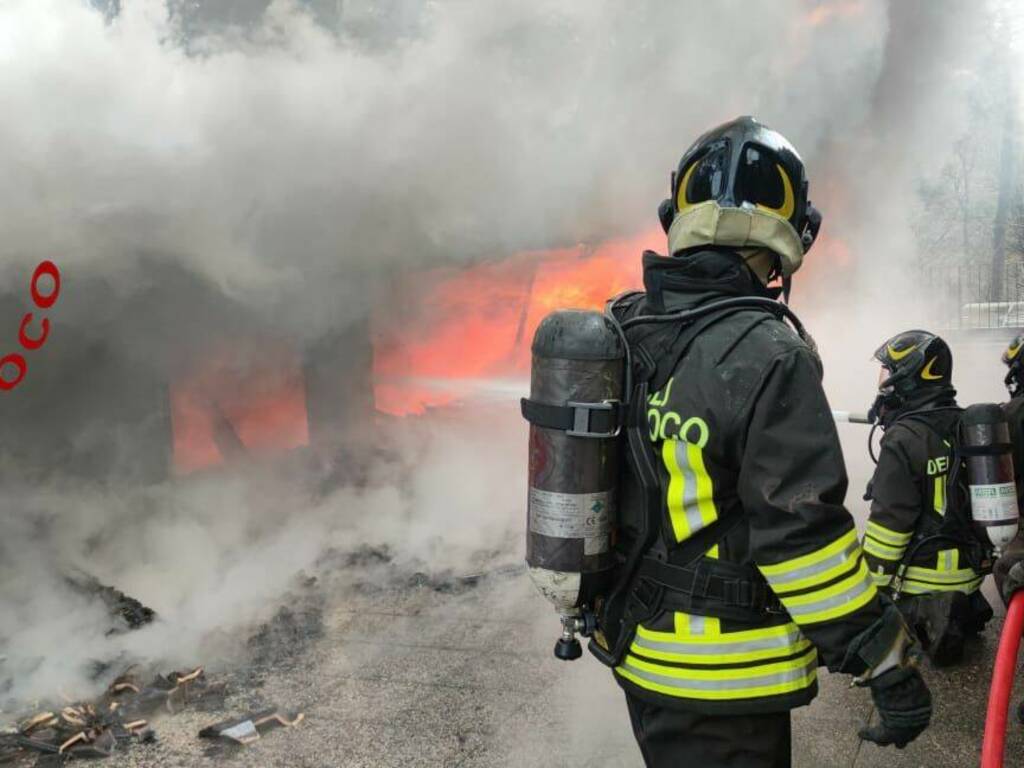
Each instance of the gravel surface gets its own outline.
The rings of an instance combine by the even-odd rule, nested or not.
[[[452,766],[641,766],[621,694],[607,671],[587,655],[577,663],[561,663],[550,655],[558,623],[519,568],[512,567],[481,579],[457,579],[450,576],[383,577],[334,585],[329,578],[307,583],[247,643],[251,662],[210,672],[211,679],[229,682],[228,696],[201,711],[191,709],[154,720],[158,740],[97,763],[113,768],[163,766],[279,766],[286,768]],[[904,751],[861,745],[855,731],[873,716],[867,691],[848,688],[848,679],[822,674],[822,693],[813,705],[794,712],[794,764],[797,768],[939,766],[953,768],[977,765],[996,629],[992,628],[974,648],[972,662],[943,673],[926,670],[938,703],[934,726]],[[200,729],[219,720],[270,706],[306,714],[296,728],[275,730],[249,746],[231,746],[196,737]],[[1024,727],[1011,723],[1009,753],[1024,754]]]

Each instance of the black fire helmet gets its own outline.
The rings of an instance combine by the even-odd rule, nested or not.
[[[874,352],[874,359],[878,360],[891,375],[879,384],[879,390],[887,390],[904,395],[927,388],[951,386],[952,354],[946,342],[935,334],[922,330],[909,330],[896,335],[886,341]]]
[[[700,136],[684,154],[671,178],[672,198],[662,202],[658,214],[666,233],[676,214],[695,204],[715,199],[721,207],[753,206],[777,215],[789,222],[800,237],[804,252],[811,248],[821,224],[821,215],[808,200],[808,182],[803,161],[793,146],[785,137],[749,116],[743,116],[718,126]]]

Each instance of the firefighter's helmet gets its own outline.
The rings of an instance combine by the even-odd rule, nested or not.
[[[795,149],[785,137],[747,115],[723,124],[702,135],[685,153],[671,179],[671,198],[664,201],[659,209],[659,218],[669,238],[670,256],[685,249],[705,245],[769,248],[779,256],[781,275],[788,278],[801,266],[803,256],[816,239],[822,216],[808,201],[808,183],[803,162]]]
[[[909,330],[896,335],[889,339],[875,351],[874,356],[888,371],[889,376],[880,382],[879,389],[907,395],[920,389],[951,386],[952,366],[952,354],[946,342],[935,334],[921,330]]]
[[[1002,354],[1002,362],[1009,367],[1004,381],[1011,397],[1015,397],[1024,394],[1024,356],[1021,352],[1024,347],[1024,334],[1017,334]]]

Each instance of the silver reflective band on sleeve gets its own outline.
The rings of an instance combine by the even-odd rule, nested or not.
[[[880,543],[869,534],[865,539],[863,547],[864,552],[880,559],[892,561],[899,561],[903,556],[906,550],[906,544],[896,547]]]
[[[852,560],[858,549],[859,545],[855,536],[844,549],[829,557],[816,563],[778,574],[772,574],[767,577],[773,589],[783,588],[790,583],[826,572]]]
[[[823,621],[841,616],[870,599],[876,590],[865,564],[861,560],[861,566],[849,577],[828,588],[807,594],[780,597],[789,614],[797,623]]]
[[[900,532],[889,529],[876,522],[869,520],[866,526],[866,536],[871,538],[883,544],[894,547],[905,547],[910,541],[912,537],[912,532]]]

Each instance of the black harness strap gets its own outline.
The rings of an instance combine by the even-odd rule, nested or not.
[[[618,435],[621,427],[620,403],[611,401],[595,403],[574,402],[570,401],[563,405],[555,405],[543,403],[525,398],[521,398],[521,413],[530,424],[545,428],[564,431],[571,436],[603,438],[610,438]]]
[[[641,582],[646,581],[665,589],[661,608],[696,613],[702,602],[724,605],[733,612],[746,612],[751,621],[761,621],[766,613],[782,613],[784,608],[760,574],[751,568],[702,556],[686,566],[676,566],[647,556],[642,562],[637,575]]]
[[[1001,455],[1011,451],[1013,446],[1009,443],[993,443],[986,446],[968,446],[958,445],[958,451],[961,456],[984,456]]]

